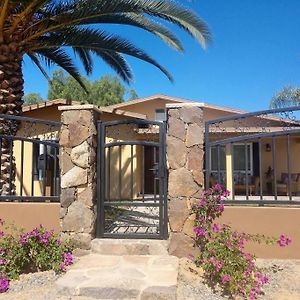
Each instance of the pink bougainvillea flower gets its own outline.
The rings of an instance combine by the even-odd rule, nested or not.
[[[217,233],[221,230],[220,229],[218,225],[214,223],[213,227],[213,231]]]
[[[229,282],[231,278],[229,274],[228,276],[227,274],[223,276],[222,279],[222,284],[225,284]]]
[[[7,278],[0,276],[0,293],[2,293],[6,292],[9,288],[9,280]]]
[[[277,244],[281,247],[285,247],[291,244],[292,240],[283,234],[282,234],[277,241]]]

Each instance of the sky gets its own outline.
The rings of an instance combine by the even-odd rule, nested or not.
[[[254,111],[268,108],[270,100],[274,94],[287,85],[300,86],[300,0],[180,0],[193,9],[208,25],[213,35],[213,43],[203,50],[196,41],[176,27],[170,26],[183,42],[185,49],[185,53],[178,53],[150,34],[128,27],[112,26],[104,28],[111,32],[119,34],[134,42],[150,54],[170,71],[176,81],[172,84],[158,69],[146,63],[132,58],[128,58],[134,73],[134,81],[128,88],[135,88],[140,98],[156,94],[162,94],[250,111]],[[40,93],[43,97],[47,97],[48,83],[36,68],[25,58],[24,67],[25,93],[34,92]],[[102,61],[96,60],[95,69],[90,79],[97,79],[106,74],[116,75]]]

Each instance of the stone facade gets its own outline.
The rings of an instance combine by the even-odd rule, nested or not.
[[[96,152],[97,146],[96,113],[93,109],[82,106],[81,110],[67,107],[62,107],[62,125],[60,138],[60,142],[61,192],[61,210],[60,214],[62,237],[71,240],[77,248],[85,249],[89,249],[91,241],[95,236],[96,208]]]
[[[167,105],[168,122],[167,137],[168,183],[169,219],[170,240],[169,253],[181,257],[196,254],[198,250],[194,245],[194,234],[193,230],[194,222],[194,216],[192,210],[193,203],[202,193],[204,185],[203,163],[204,155],[204,130],[203,109],[202,105],[186,104]]]

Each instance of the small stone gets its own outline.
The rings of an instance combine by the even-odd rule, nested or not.
[[[69,126],[69,143],[71,147],[74,147],[79,145],[85,141],[90,137],[89,129],[87,126],[83,126],[77,123],[71,123]]]
[[[174,118],[169,118],[168,125],[168,135],[181,139],[183,141],[185,141],[185,137],[186,131],[184,122],[178,119]]]
[[[74,187],[88,183],[87,182],[87,169],[83,169],[79,167],[75,166],[65,174],[62,176],[61,181],[61,187],[63,188],[67,188]]]
[[[174,118],[179,119],[180,115],[179,113],[179,109],[177,108],[169,108],[168,110],[168,114],[169,118]]]
[[[194,214],[193,214],[189,216],[186,220],[184,224],[182,232],[188,236],[194,238],[195,238],[194,228],[195,226],[195,219],[196,215]]]
[[[82,168],[86,168],[88,167],[90,163],[89,159],[90,155],[90,147],[86,140],[83,143],[73,148],[71,152],[71,159],[74,164]]]
[[[204,175],[203,170],[193,170],[192,173],[194,179],[197,184],[202,187],[204,186]]]
[[[192,255],[196,256],[199,255],[199,249],[195,246],[195,242],[192,238],[188,236],[183,233],[171,233],[170,237],[169,254],[172,255],[179,257],[179,258],[184,257],[189,257],[187,256]]]
[[[191,148],[187,155],[187,168],[192,171],[195,170],[203,171],[203,161],[204,153],[202,149],[198,146],[195,146]]]
[[[62,207],[65,208],[69,207],[71,203],[73,203],[75,200],[75,188],[65,188],[67,189],[62,189],[61,192],[60,200],[61,204]]]
[[[181,199],[171,199],[169,205],[169,219],[170,227],[172,232],[179,232],[181,231],[184,224],[189,215],[189,211],[187,206],[186,201],[185,201]]]
[[[181,140],[177,138],[168,135],[167,140],[167,154],[168,162],[170,166],[172,169],[176,169],[184,166],[186,161],[186,148],[185,143]]]
[[[91,234],[85,233],[78,233],[74,234],[71,234],[69,238],[70,241],[74,247],[74,248],[86,250],[90,250],[91,246],[92,237]]]
[[[74,167],[74,165],[71,160],[71,158],[69,154],[66,150],[68,148],[64,148],[61,153],[60,160],[60,165],[62,174],[64,174],[68,172],[68,171]]]
[[[62,126],[62,128],[60,132],[59,144],[64,147],[68,147],[69,145],[70,140],[69,139],[69,130],[66,126]]]
[[[78,201],[84,204],[89,207],[91,207],[95,204],[96,200],[95,198],[96,192],[95,186],[88,186],[84,188],[78,188],[78,196],[77,194]]]
[[[187,130],[186,139],[186,143],[187,147],[191,147],[195,145],[203,145],[204,141],[204,127],[201,127],[196,124],[192,124],[188,126]]]
[[[62,230],[65,232],[90,233],[94,230],[95,218],[94,212],[90,209],[85,206],[81,203],[77,201],[76,201],[70,205],[67,213],[63,220],[62,225]]]
[[[203,123],[203,109],[199,107],[191,106],[184,106],[179,109],[180,118],[186,123],[195,123],[199,124]]]
[[[181,169],[174,170],[170,172],[169,177],[169,183],[168,188],[170,197],[176,198],[179,197],[189,197],[193,195],[197,192],[199,188],[197,184],[196,184],[194,180],[191,172],[184,168],[179,168]]]

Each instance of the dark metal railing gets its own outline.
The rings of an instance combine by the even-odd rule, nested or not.
[[[19,202],[59,202],[60,190],[59,148],[58,139],[61,123],[36,119],[25,117],[0,114],[0,156],[1,160],[0,173],[0,202],[7,202],[15,201]]]
[[[299,114],[300,106],[275,109],[242,114],[237,114],[207,121],[205,125],[205,182],[206,188],[217,182],[231,188],[231,197],[226,204],[257,204],[261,205],[294,204],[300,205],[300,159],[299,155],[300,127]]]

